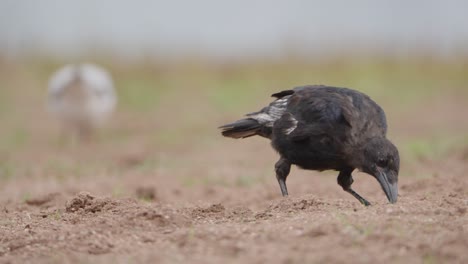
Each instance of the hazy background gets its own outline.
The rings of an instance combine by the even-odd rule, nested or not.
[[[0,5],[0,47],[2,53],[20,55],[26,52],[39,52],[56,56],[82,55],[91,50],[105,51],[132,57],[145,55],[170,56],[196,55],[216,57],[275,56],[288,54],[292,52],[316,56],[339,52],[349,52],[356,49],[408,55],[413,52],[430,52],[435,54],[452,56],[461,52],[466,52],[468,45],[468,3],[464,1],[439,1],[435,0],[421,1],[374,1],[370,0],[350,1],[310,1],[302,0],[280,1],[255,0],[225,1],[208,0],[194,1],[156,1],[146,0],[126,1],[118,0],[84,1],[56,0],[30,1],[20,0],[1,0]]]

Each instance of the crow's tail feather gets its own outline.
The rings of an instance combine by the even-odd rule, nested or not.
[[[242,119],[229,124],[224,125],[218,128],[222,129],[222,135],[226,137],[236,138],[244,138],[256,135],[259,130],[261,130],[261,125],[257,120],[250,118],[245,118],[247,119]]]

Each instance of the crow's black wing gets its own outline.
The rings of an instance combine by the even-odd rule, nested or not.
[[[312,137],[317,137],[322,134],[324,138],[332,138],[334,142],[341,141],[349,141],[357,143],[364,139],[376,136],[385,136],[387,127],[385,115],[382,109],[373,101],[367,96],[361,93],[350,89],[321,86],[304,86],[294,90],[295,92],[289,98],[286,112],[292,115],[281,119],[274,125],[281,128],[293,140],[303,140]]]

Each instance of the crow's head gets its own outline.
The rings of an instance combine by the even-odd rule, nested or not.
[[[398,188],[399,158],[399,154],[397,149],[388,139],[381,137],[377,137],[369,140],[365,143],[360,161],[360,167],[358,167],[361,171],[365,172],[373,176],[377,179],[390,202],[394,204],[397,200],[398,192]]]

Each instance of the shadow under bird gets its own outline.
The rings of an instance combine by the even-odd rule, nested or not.
[[[221,126],[223,136],[234,138],[244,138],[257,135],[270,139],[273,147],[281,157],[275,165],[276,176],[283,196],[288,196],[286,181],[292,164],[307,170],[333,170],[340,171],[337,180],[340,186],[366,206],[371,204],[351,188],[353,181],[352,172],[357,169],[371,175],[376,178],[390,202],[395,204],[398,194],[399,154],[397,148],[386,138],[387,126],[386,117],[382,108],[365,94],[348,88],[341,88],[319,85],[308,85],[276,93],[271,96],[277,99],[258,112],[247,114],[245,118],[232,123]]]

